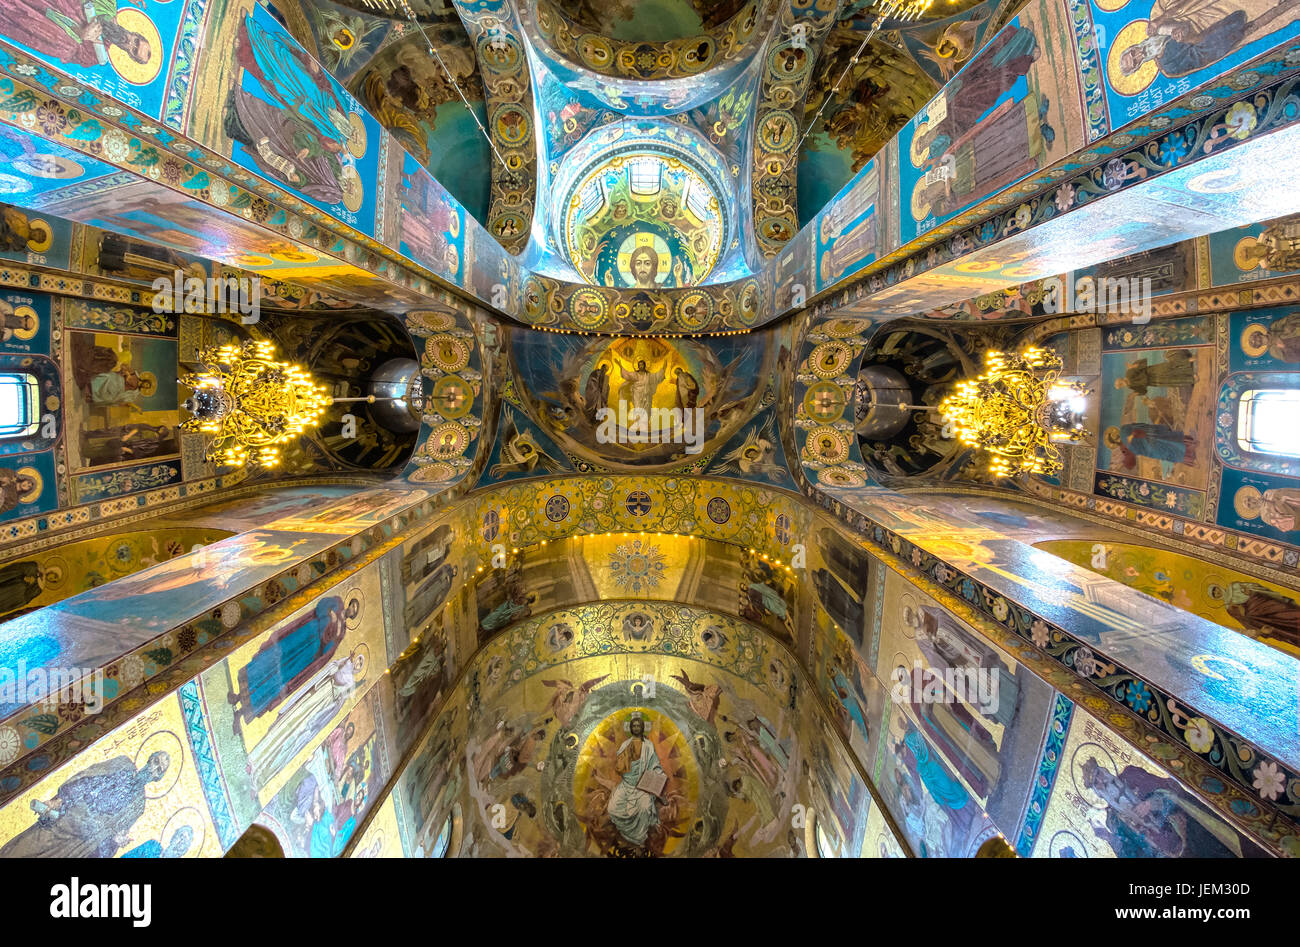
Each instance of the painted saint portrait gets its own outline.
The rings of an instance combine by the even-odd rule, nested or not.
[[[236,39],[235,59],[242,71],[240,81],[230,90],[224,106],[223,125],[226,135],[239,146],[260,171],[324,205],[342,204],[355,213],[363,201],[363,185],[355,161],[366,153],[367,135],[363,120],[342,101],[331,78],[318,63],[278,33],[263,28],[252,13],[245,15]]]
[[[1101,418],[1098,433],[1098,469],[1180,486],[1204,489],[1214,448],[1211,409],[1215,383],[1212,346],[1153,348],[1137,351],[1107,351],[1102,355]]]
[[[9,0],[5,7],[6,25],[12,35],[21,37],[28,46],[61,62],[87,67],[101,65],[109,60],[111,50],[119,51],[138,64],[145,64],[156,54],[149,35],[141,29],[137,16],[143,16],[139,10],[127,5],[119,12],[117,0]],[[158,35],[154,29],[152,40]]]
[[[602,463],[636,467],[679,461],[708,451],[713,440],[731,437],[749,416],[755,397],[762,394],[762,386],[741,383],[747,371],[766,377],[777,354],[769,346],[739,345],[723,339],[717,342],[641,337],[590,340],[580,336],[565,337],[558,350],[554,335],[528,332],[514,337],[515,358],[534,422],[562,449]]]
[[[615,746],[598,739],[591,751],[600,755],[592,761],[591,778],[580,801],[580,816],[590,838],[603,853],[624,857],[650,857],[663,855],[670,835],[677,833],[681,805],[685,802],[684,789],[676,773],[670,771],[662,757],[664,733],[657,730],[644,712],[633,710],[618,716],[621,734],[607,733],[611,741],[622,735]]]
[[[1277,31],[1300,18],[1300,9],[1287,0],[1155,0],[1144,30],[1119,54],[1119,66],[1124,77],[1132,77],[1151,62],[1164,77],[1177,78],[1189,75],[1216,63],[1237,50]]]
[[[272,710],[330,660],[350,625],[355,623],[361,608],[360,598],[354,597],[345,604],[338,595],[318,599],[314,609],[297,620],[276,631],[262,644],[257,653],[238,673],[239,690],[231,696],[236,730],[245,723]]]
[[[1019,79],[1025,78],[1041,55],[1041,46],[1032,28],[1013,23],[999,32],[953,83],[957,88],[944,92],[945,110],[942,118],[926,120],[915,133],[911,145],[912,165],[926,169],[914,188],[911,200],[912,216],[919,221],[930,215],[943,218],[1040,168],[1057,135],[1047,120],[1049,101],[1043,93],[1032,90],[1021,99],[1005,98]]]
[[[152,787],[164,779],[172,767],[181,765],[166,752],[154,751],[140,767],[128,756],[118,756],[90,766],[65,781],[50,799],[32,799],[29,806],[35,815],[36,823],[0,847],[0,857],[108,858],[119,854],[133,827],[143,814]]]
[[[1137,766],[1126,766],[1117,774],[1108,770],[1095,756],[1089,756],[1080,766],[1080,775],[1085,788],[1104,804],[1104,822],[1092,824],[1094,833],[1120,857],[1165,858],[1192,857],[1241,857],[1245,854],[1240,836],[1220,819],[1191,799],[1173,779],[1152,774]]]

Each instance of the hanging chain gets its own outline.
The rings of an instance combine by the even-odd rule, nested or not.
[[[498,151],[492,139],[446,64],[429,38],[428,34],[419,23],[407,0],[397,0],[414,29],[424,38],[429,51],[438,62],[472,118],[487,142],[493,154],[504,170],[509,173],[510,169]]]

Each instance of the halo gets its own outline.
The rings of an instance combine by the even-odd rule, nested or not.
[[[911,640],[915,640],[916,635],[911,627],[903,619],[904,610],[909,609],[916,615],[920,616],[920,607],[914,597],[909,594],[904,594],[900,599],[898,607],[898,614],[900,622],[900,627],[905,638]]]
[[[841,433],[830,427],[822,425],[812,430],[808,435],[805,448],[809,454],[828,466],[838,464],[849,458],[850,446]]]
[[[1226,595],[1226,588],[1229,583],[1222,576],[1213,575],[1206,578],[1202,584],[1202,593],[1211,606],[1217,608],[1224,608]]]
[[[1235,167],[1230,167],[1207,171],[1191,178],[1187,183],[1188,189],[1197,193],[1208,194],[1220,194],[1235,193],[1243,190],[1252,182]]]
[[[67,577],[68,569],[66,561],[61,557],[55,556],[48,559],[43,563],[42,568],[45,590],[50,591],[58,589]]]
[[[1106,428],[1102,435],[1101,442],[1102,445],[1113,451],[1117,449],[1117,446],[1112,446],[1111,441],[1113,440],[1119,444],[1123,444],[1120,438],[1119,429],[1117,426],[1111,426]]]
[[[354,659],[359,656],[362,662],[359,670],[355,672],[355,680],[359,681],[363,680],[369,664],[369,649],[366,644],[362,643],[356,646],[350,654],[350,659]]]
[[[864,486],[866,481],[860,474],[846,468],[835,466],[829,466],[818,472],[818,482],[834,487],[854,488]]]
[[[455,472],[450,465],[439,462],[421,467],[408,475],[409,480],[419,483],[435,483],[444,482],[454,476]]]
[[[180,739],[172,731],[160,730],[153,733],[144,740],[135,754],[134,765],[137,771],[143,768],[152,754],[160,750],[166,752],[169,758],[168,767],[161,781],[147,784],[145,788],[145,799],[157,799],[166,795],[176,783],[182,770],[184,757]]]
[[[1122,29],[1113,41],[1110,52],[1107,58],[1106,77],[1111,87],[1119,94],[1127,96],[1138,95],[1152,84],[1160,71],[1157,63],[1151,60],[1146,61],[1132,75],[1125,75],[1121,65],[1121,58],[1128,49],[1148,38],[1148,21],[1144,19],[1132,21]]]
[[[144,63],[138,63],[117,46],[110,46],[108,50],[109,61],[115,71],[126,81],[134,85],[148,85],[158,74],[162,65],[162,41],[158,30],[151,19],[142,11],[130,7],[118,11],[116,19],[119,26],[131,32],[139,34],[146,39],[150,52],[149,59]]]
[[[652,724],[640,710],[633,710],[624,720],[622,724],[622,728],[624,732],[630,733],[630,725],[633,719],[638,719],[642,721],[643,727],[643,735],[648,738],[652,728]]]
[[[180,857],[192,856],[196,857],[202,849],[206,831],[206,826],[202,816],[196,807],[189,806],[179,810],[172,814],[163,827],[159,840],[164,850],[177,831],[187,826],[193,830],[193,834],[190,844]]]
[[[363,119],[359,113],[351,112],[348,116],[348,120],[351,130],[347,140],[347,149],[355,158],[360,158],[365,154],[367,145],[367,131]]]
[[[307,263],[316,262],[320,259],[318,255],[300,249],[279,250],[271,255],[276,259],[288,263]]]
[[[354,166],[348,165],[343,168],[340,184],[343,196],[342,201],[344,205],[350,212],[355,213],[360,209],[364,199],[364,189],[358,172]]]
[[[1246,259],[1246,252],[1259,244],[1257,237],[1248,235],[1239,240],[1235,246],[1233,252],[1234,262],[1241,271],[1249,271],[1256,268],[1263,268],[1265,262],[1263,258],[1252,261]]]
[[[1060,852],[1066,843],[1073,843],[1081,856],[1088,853],[1088,849],[1082,839],[1077,835],[1069,830],[1063,829],[1053,835],[1048,844],[1048,857],[1061,857]]]
[[[27,316],[31,318],[34,327],[27,329],[13,329],[14,336],[25,341],[31,340],[39,330],[40,326],[39,316],[32,307],[24,305],[14,308],[14,316]]]
[[[1191,663],[1196,670],[1210,679],[1223,681],[1228,679],[1225,675],[1216,670],[1212,665],[1220,662],[1228,669],[1240,675],[1248,672],[1246,666],[1232,658],[1226,656],[1205,654],[1193,656]]]
[[[1245,501],[1252,500],[1259,501],[1261,494],[1258,488],[1247,485],[1239,488],[1236,492],[1233,499],[1234,510],[1239,517],[1246,520],[1256,519],[1260,512],[1257,508],[1254,512],[1248,512],[1245,508]]]
[[[1113,776],[1117,775],[1117,769],[1113,758],[1105,748],[1093,741],[1077,747],[1071,757],[1071,776],[1075,790],[1081,799],[1094,809],[1107,809],[1107,804],[1096,793],[1083,782],[1082,766],[1090,759],[1096,759],[1101,767]]]
[[[139,389],[145,397],[149,397],[157,391],[157,378],[154,372],[139,372],[140,385]]]
[[[44,252],[52,246],[53,240],[53,230],[49,223],[43,219],[37,219],[29,220],[28,226],[29,232],[39,226],[43,228],[48,237],[43,241],[35,241],[30,239],[26,242],[30,251],[39,253]]]
[[[922,167],[929,157],[929,146],[927,146],[924,154],[920,153],[917,146],[919,137],[922,137],[922,129],[929,129],[931,123],[927,122],[922,128],[915,128],[909,143],[909,154],[912,165],[916,168]]]
[[[897,703],[890,703],[889,708],[889,733],[894,743],[902,742],[910,724],[910,720]]]
[[[904,700],[910,699],[913,695],[911,688],[913,677],[913,669],[909,657],[902,650],[895,653],[889,678],[889,683],[893,685],[890,690],[891,696],[901,690],[903,694],[907,695]],[[902,678],[897,677],[899,671],[902,671]],[[915,695],[917,699],[921,700],[921,695]]]
[[[355,600],[358,604],[358,610],[355,618],[345,618],[345,626],[348,630],[358,627],[364,614],[365,600],[364,596],[359,588],[354,588],[344,595],[345,613],[347,606]]]
[[[924,175],[917,180],[913,188],[910,203],[911,214],[916,221],[921,221],[928,217],[931,211],[931,206],[928,202],[923,204],[918,202],[924,190]]]
[[[986,273],[995,271],[999,269],[1005,264],[1000,261],[994,260],[986,260],[982,261],[968,261],[957,264],[954,268],[957,272],[974,273]]]
[[[26,467],[16,470],[17,477],[26,477],[32,480],[34,487],[26,493],[19,494],[19,499],[21,503],[33,503],[40,497],[43,486],[43,478],[39,471],[33,467]]]
[[[412,324],[419,328],[424,328],[441,332],[455,327],[455,319],[453,315],[439,310],[427,309],[409,311],[406,316],[408,323]]]
[[[1248,357],[1255,358],[1263,356],[1268,350],[1268,344],[1267,340],[1269,326],[1261,323],[1249,323],[1244,330],[1240,338],[1240,345],[1242,350]],[[1266,340],[1263,345],[1254,345],[1249,340],[1256,331],[1264,331]]]

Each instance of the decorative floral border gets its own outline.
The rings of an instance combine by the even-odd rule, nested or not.
[[[1018,855],[1028,858],[1031,853],[1054,786],[1075,705],[1070,699],[1058,693],[1049,721],[1048,731],[1037,775],[1035,779],[1015,848]]]

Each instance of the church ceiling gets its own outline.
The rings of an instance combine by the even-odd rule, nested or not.
[[[537,210],[539,240],[526,258],[537,274],[613,287],[635,286],[627,256],[639,242],[657,246],[661,262],[653,279],[655,289],[731,281],[751,275],[753,256],[750,215],[744,211],[748,181],[742,170],[748,162],[756,69],[748,69],[727,89],[706,103],[664,118],[629,119],[595,97],[566,85],[548,66],[538,64],[535,71],[546,128],[538,188],[553,196]],[[658,160],[667,164],[656,178],[641,168],[633,182],[632,165]],[[593,258],[602,236],[616,242],[604,264]]]
[[[571,21],[589,32],[613,39],[632,42],[662,43],[694,36],[721,26],[747,6],[746,0],[609,0],[556,0],[553,5]]]
[[[396,790],[414,839],[427,849],[451,815],[459,816],[453,854],[485,857],[519,855],[648,857],[798,856],[808,854],[811,833],[791,829],[794,800],[805,799],[822,815],[823,830],[838,841],[859,835],[872,807],[856,769],[826,714],[799,674],[792,654],[752,624],[708,611],[676,604],[615,600],[543,613],[501,633],[478,653],[439,718],[396,777]],[[630,744],[639,747],[635,766],[662,775],[661,803],[629,813],[620,805],[616,759]],[[487,822],[497,799],[505,800],[506,827]]]
[[[677,155],[646,149],[611,155],[606,151],[595,166],[584,170],[571,188],[561,222],[563,245],[571,263],[587,283],[624,288],[684,287],[705,281],[728,243],[730,221],[725,216],[724,198],[702,172]]]
[[[726,475],[773,486],[793,487],[776,427],[775,407],[780,397],[782,368],[789,358],[790,328],[782,328],[744,336],[701,339],[584,336],[511,329],[508,337],[512,381],[504,390],[497,439],[483,483],[567,471],[582,473],[672,471]]]
[[[595,94],[610,108],[633,115],[667,114],[698,106],[715,97],[745,69],[750,58],[762,47],[776,0],[751,0],[716,26],[696,34],[662,41],[649,39],[647,33],[640,32],[636,39],[625,40],[606,36],[570,19],[566,12],[548,0],[540,0],[521,9],[524,26],[540,57],[545,58],[566,85]],[[636,4],[637,18],[652,15],[653,4]],[[671,31],[673,19],[654,17],[662,26]],[[668,1],[661,5],[681,10],[688,4]],[[642,29],[629,23],[627,30]]]
[[[825,39],[801,109],[808,133],[798,156],[798,226],[803,226],[867,163],[967,61],[1021,0],[939,0],[919,22],[892,28],[888,22],[858,56],[858,51],[875,18],[869,2],[849,0],[841,8]],[[838,92],[830,94],[838,80]]]
[[[532,129],[531,87],[521,39],[510,5],[499,0],[459,5],[421,0],[411,4],[419,29],[397,8],[388,11],[357,0],[343,0],[343,6],[324,0],[284,0],[275,7],[297,39],[314,54],[442,185],[511,252],[518,252],[526,242],[532,215],[535,153]]]
[[[780,8],[776,31],[766,50],[755,118],[755,142],[753,162],[753,213],[756,238],[764,257],[771,257],[791,239],[799,228],[795,207],[796,166],[804,122],[798,105],[806,96],[826,33],[833,23],[837,5],[833,0],[820,0],[810,4],[791,2]]]
[[[480,223],[488,219],[490,178],[482,172],[492,159],[490,149],[473,120],[486,121],[484,89],[477,65],[461,22],[458,18],[425,26],[425,33],[438,50],[469,105],[468,109],[438,63],[429,55],[426,41],[409,30],[389,43],[348,81],[349,89],[397,139]]]

